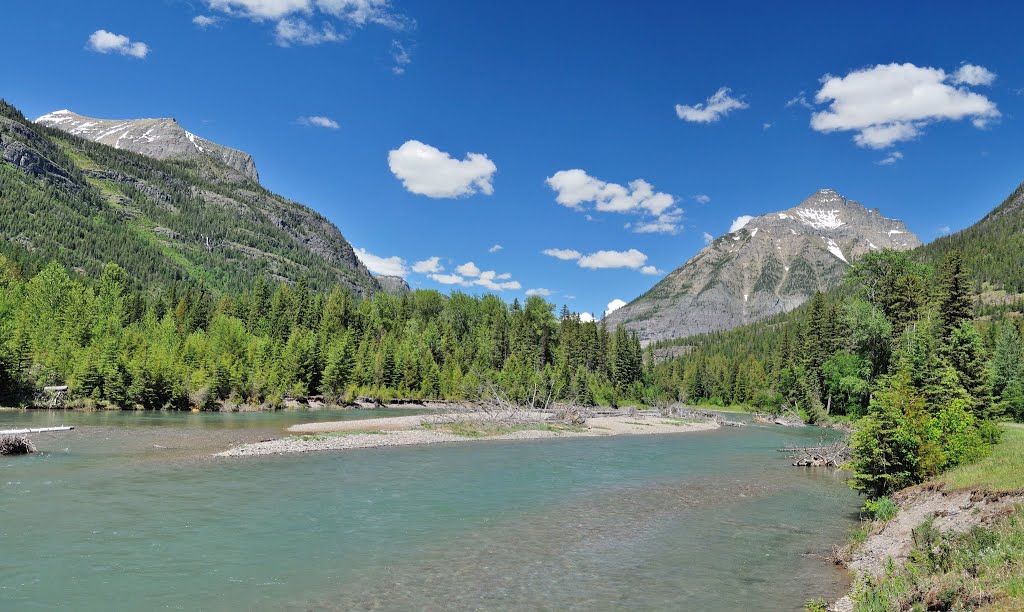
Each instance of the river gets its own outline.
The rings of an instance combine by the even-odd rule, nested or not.
[[[838,595],[847,587],[845,574],[820,558],[848,535],[860,501],[836,472],[791,467],[777,448],[790,444],[814,445],[821,430],[752,427],[683,434],[464,443],[230,459],[209,456],[238,443],[279,436],[286,425],[313,420],[385,416],[382,412],[179,413],[0,411],[0,427],[76,425],[75,431],[32,435],[40,454],[0,458],[0,605],[4,609],[334,610],[505,609],[797,610],[807,598]]]

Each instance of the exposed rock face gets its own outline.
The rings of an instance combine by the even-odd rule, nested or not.
[[[404,278],[398,276],[382,275],[377,275],[375,277],[384,292],[394,295],[400,295],[411,291],[410,287]]]
[[[191,159],[204,156],[212,157],[235,169],[248,178],[258,182],[259,178],[253,158],[247,153],[220,145],[197,136],[182,128],[174,118],[118,120],[88,118],[66,110],[60,110],[38,117],[35,122],[45,126],[57,128],[72,134],[117,148],[138,153],[158,159]]]
[[[851,262],[869,251],[885,249],[908,250],[921,245],[919,239],[900,221],[884,217],[876,210],[869,210],[829,189],[817,192],[794,208],[754,218],[741,228],[720,237],[637,299],[606,317],[610,328],[621,324],[638,333],[643,343],[735,328],[794,308],[818,292],[837,286]]]

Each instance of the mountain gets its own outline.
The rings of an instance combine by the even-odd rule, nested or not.
[[[410,292],[411,288],[405,279],[399,276],[385,275],[377,275],[375,278],[384,292],[394,295],[401,295]]]
[[[218,160],[252,180],[258,182],[259,178],[253,158],[247,153],[220,145],[199,137],[184,129],[172,118],[122,120],[89,118],[65,109],[46,114],[36,119],[34,123],[56,128],[85,139],[145,155],[159,160],[178,159],[194,159],[205,156]]]
[[[622,325],[637,332],[644,343],[734,328],[795,308],[816,293],[836,286],[852,261],[870,250],[885,249],[909,250],[922,244],[900,221],[884,217],[875,209],[870,210],[828,188],[815,193],[795,207],[753,218],[741,227],[716,239],[694,257],[671,273],[644,294],[605,317],[610,328]]]
[[[380,286],[356,256],[351,245],[331,222],[313,210],[265,190],[256,180],[255,165],[249,155],[193,136],[171,120],[117,121],[122,137],[95,130],[68,112],[69,121],[47,127],[51,120],[33,124],[12,106],[0,101],[0,252],[30,271],[53,258],[72,270],[95,276],[109,260],[118,263],[138,285],[194,282],[215,290],[247,289],[258,275],[272,282],[305,280],[310,288],[324,289],[339,284],[361,295],[380,291]],[[62,117],[66,113],[52,113],[43,117]],[[64,129],[79,130],[89,139]]]
[[[1024,294],[1024,184],[1021,184],[998,206],[973,225],[951,235],[940,237],[917,251],[917,258],[937,266],[951,250],[956,250],[961,254],[966,268],[977,285],[977,291],[981,293],[992,289],[1005,291],[1012,296]]]

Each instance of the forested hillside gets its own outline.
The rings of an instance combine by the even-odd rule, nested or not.
[[[218,408],[231,405],[280,406],[283,398],[323,394],[328,401],[343,401],[354,396],[461,399],[481,397],[488,385],[499,385],[512,399],[527,402],[536,394],[585,403],[652,402],[659,394],[650,370],[644,368],[639,341],[620,328],[614,334],[565,310],[556,318],[553,306],[537,296],[509,305],[495,296],[473,297],[459,293],[446,297],[435,291],[404,292],[397,296],[383,292],[360,300],[341,285],[328,292],[314,291],[303,278],[296,283],[271,285],[261,278],[243,292],[218,294],[169,287],[135,290],[126,271],[111,263],[93,283],[52,262],[36,275],[23,277],[11,261],[0,262],[0,395],[25,398],[46,384],[69,384],[72,401],[78,405],[160,408]]]
[[[310,287],[326,290],[338,283],[361,295],[380,289],[337,228],[316,212],[271,193],[242,173],[212,158],[161,161],[94,142],[28,121],[13,106],[0,102],[0,251],[28,272],[39,270],[47,261],[57,261],[69,269],[97,278],[108,261],[120,265],[136,288],[182,283],[221,291],[246,289],[259,274],[273,281],[295,282],[303,276]]]
[[[960,252],[976,286],[976,293],[985,288],[1002,289],[1011,294],[1024,294],[1024,183],[1002,203],[974,225],[959,232],[939,238],[915,251],[921,260],[935,265],[954,250]]]

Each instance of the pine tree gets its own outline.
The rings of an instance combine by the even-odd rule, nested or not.
[[[948,335],[964,321],[971,319],[973,314],[973,304],[971,296],[971,284],[963,264],[962,256],[959,251],[952,251],[947,255],[942,268],[940,302],[939,309],[944,335]]]

